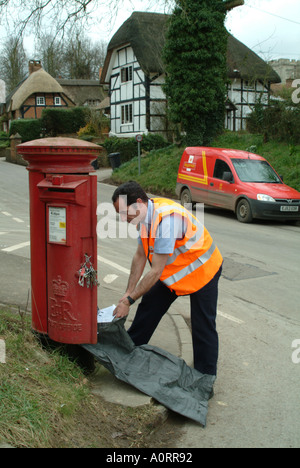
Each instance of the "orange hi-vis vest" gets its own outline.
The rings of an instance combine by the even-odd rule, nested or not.
[[[186,230],[185,234],[183,238],[175,241],[174,253],[170,254],[160,279],[166,286],[178,295],[189,295],[199,290],[211,281],[219,270],[223,262],[223,259],[218,249],[215,245],[208,231],[198,219],[182,206],[172,200],[161,198],[156,198],[152,200],[154,204],[153,216],[149,234],[145,225],[141,223],[141,240],[146,255],[151,265],[153,255],[157,229],[164,217],[178,214],[185,220]]]

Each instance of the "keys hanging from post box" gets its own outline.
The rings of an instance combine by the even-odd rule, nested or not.
[[[81,287],[85,287],[85,281],[86,283],[87,288],[95,286],[99,286],[99,284],[97,280],[97,272],[94,268],[90,260],[92,256],[88,256],[88,254],[85,254],[85,261],[82,265],[78,273],[79,274],[79,278],[78,283]]]

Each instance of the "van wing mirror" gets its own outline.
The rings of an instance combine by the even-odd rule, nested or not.
[[[223,180],[227,182],[232,183],[234,182],[234,178],[232,173],[228,171],[226,172],[224,172],[223,175]]]

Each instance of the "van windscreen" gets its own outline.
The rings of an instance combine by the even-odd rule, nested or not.
[[[232,162],[239,178],[242,182],[261,183],[282,183],[282,182],[273,169],[267,161],[260,160],[242,159],[232,159]]]

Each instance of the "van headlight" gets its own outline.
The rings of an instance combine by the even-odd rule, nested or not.
[[[267,202],[275,202],[274,198],[271,197],[271,196],[264,194],[257,194],[257,200]]]

